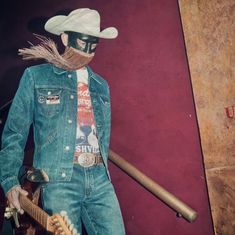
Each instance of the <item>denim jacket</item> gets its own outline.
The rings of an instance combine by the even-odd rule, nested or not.
[[[4,129],[2,137],[2,148],[0,152],[0,181],[5,193],[12,187],[18,184],[18,172],[23,160],[25,146],[31,124],[33,124],[35,149],[33,164],[35,168],[43,169],[48,175],[51,182],[56,181],[70,181],[73,170],[73,160],[75,148],[77,120],[77,80],[76,71],[67,71],[49,64],[40,64],[42,65],[33,66],[26,69],[21,79],[19,87],[12,103]],[[107,163],[110,134],[110,100],[109,89],[106,81],[87,67],[88,71],[88,83],[95,119],[97,134],[100,150],[108,175]],[[47,104],[48,96],[56,97],[57,101],[55,104]]]

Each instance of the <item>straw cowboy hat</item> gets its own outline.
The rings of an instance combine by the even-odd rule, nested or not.
[[[71,31],[85,34],[101,38],[112,39],[117,37],[118,33],[117,29],[114,27],[109,27],[101,31],[100,26],[100,17],[99,13],[95,10],[94,10],[87,8],[80,8],[82,9],[77,9],[71,12],[68,16],[62,15],[58,15],[51,18],[47,21],[44,27],[46,31],[56,35],[60,35],[62,33],[66,31]]]

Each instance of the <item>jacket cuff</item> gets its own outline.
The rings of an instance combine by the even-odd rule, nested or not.
[[[17,177],[16,176],[12,176],[10,177],[9,177],[5,179],[1,182],[1,185],[5,194],[6,195],[9,190],[14,187],[18,185],[20,185]]]

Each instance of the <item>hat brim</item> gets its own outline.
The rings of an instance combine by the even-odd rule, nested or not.
[[[109,27],[99,32],[92,32],[80,26],[77,26],[66,24],[66,20],[67,16],[62,15],[58,15],[51,18],[47,21],[44,27],[46,31],[56,35],[59,35],[66,31],[71,31],[85,34],[93,36],[100,38],[109,39],[113,39],[117,37],[118,35],[118,30],[114,27]]]

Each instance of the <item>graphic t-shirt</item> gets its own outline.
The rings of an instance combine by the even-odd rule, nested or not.
[[[88,153],[99,154],[99,148],[98,141],[96,133],[95,122],[92,104],[91,103],[91,98],[89,93],[88,84],[88,74],[87,69],[79,69],[81,70],[77,70],[77,92],[78,96],[77,117],[77,122],[76,143],[74,161],[76,163],[78,162],[78,158],[81,154]]]

